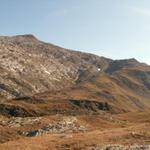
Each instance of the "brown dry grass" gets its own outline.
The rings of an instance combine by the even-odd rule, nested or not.
[[[128,113],[120,115],[109,115],[109,114],[85,116],[79,116],[78,119],[82,122],[88,124],[88,130],[87,132],[79,133],[74,133],[50,134],[46,134],[41,136],[30,138],[21,137],[20,139],[15,139],[14,137],[14,141],[7,142],[5,143],[0,145],[0,149],[3,150],[31,150],[35,149],[40,150],[46,150],[53,149],[51,150],[60,149],[78,149],[93,145],[100,144],[98,145],[109,144],[120,144],[131,145],[135,143],[138,144],[150,144],[150,112],[137,112],[133,113]],[[62,117],[60,116],[48,116],[42,118],[41,123],[47,122],[50,120],[56,120],[57,117]],[[27,129],[31,128],[29,125]]]

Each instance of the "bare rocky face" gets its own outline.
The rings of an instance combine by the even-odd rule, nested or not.
[[[84,54],[79,52],[69,51],[65,49],[49,44],[39,41],[35,37],[31,35],[21,35],[23,36],[5,37],[0,37],[0,72],[1,70],[0,79],[0,94],[8,98],[17,97],[26,95],[30,95],[41,92],[49,90],[57,90],[63,88],[68,87],[74,84],[78,79],[81,73],[85,72],[85,71],[93,73],[99,71],[98,66],[103,64],[103,68],[108,64],[109,60],[92,55],[88,54]]]

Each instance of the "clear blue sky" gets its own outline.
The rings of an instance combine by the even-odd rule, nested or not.
[[[118,59],[134,57],[142,62],[146,62],[150,65],[150,0],[0,0],[0,35],[5,35],[28,34],[28,33],[33,34],[41,40],[49,42],[67,48],[79,50],[97,54],[101,56],[112,57],[110,58]]]

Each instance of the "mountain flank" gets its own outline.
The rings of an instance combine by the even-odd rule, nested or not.
[[[136,150],[142,149],[149,150],[150,140],[150,66],[144,63],[140,63],[135,58],[120,60],[115,60],[77,51],[67,49],[51,44],[40,41],[32,35],[20,35],[11,37],[5,36],[0,36],[0,150],[27,149],[45,150],[49,149],[56,150],[64,150],[68,149],[77,150],[99,150],[118,149],[123,150],[127,149]]]
[[[47,43],[40,41],[32,35],[18,35],[20,36],[6,37],[0,37],[0,92],[1,99],[0,100],[3,103],[18,103],[15,105],[31,105],[29,99],[38,105],[40,99],[45,99],[44,103],[53,103],[50,101],[55,101],[59,104],[62,101],[72,107],[77,103],[70,103],[70,101],[77,101],[83,105],[88,105],[95,111],[100,109],[94,109],[90,101],[96,105],[95,102],[99,105],[98,103],[103,103],[108,105],[110,110],[117,112],[140,110],[148,109],[150,105],[150,66],[149,66],[134,59],[118,60],[114,60],[86,53],[66,49]],[[77,105],[77,106],[83,109],[83,106]],[[23,107],[27,108],[29,107],[25,106]]]

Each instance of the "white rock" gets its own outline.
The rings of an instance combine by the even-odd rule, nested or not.
[[[101,68],[96,69],[99,71],[101,71]]]

